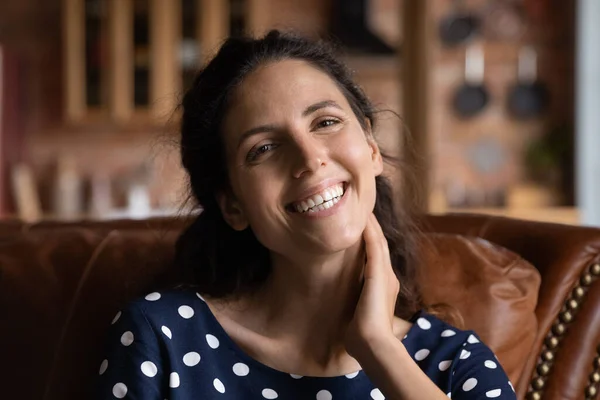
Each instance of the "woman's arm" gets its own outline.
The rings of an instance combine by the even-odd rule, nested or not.
[[[399,283],[392,269],[387,242],[374,215],[371,215],[364,233],[367,258],[364,269],[364,285],[351,322],[346,335],[346,347],[348,352],[359,361],[365,372],[384,394],[386,399],[419,400],[440,400],[450,398],[467,400],[485,398],[516,399],[515,394],[503,370],[498,366],[491,350],[478,340],[466,343],[452,362],[452,390],[449,395],[441,391],[420,368],[393,332],[394,308],[399,289]]]
[[[374,339],[357,358],[367,375],[385,396],[386,399],[395,400],[447,400],[448,396],[437,387],[413,360],[400,340],[393,335],[387,339],[381,338]]]
[[[98,371],[99,377],[96,395],[96,399],[116,399],[120,398],[152,400],[162,400],[166,397],[162,389],[164,387],[163,382],[169,371],[163,371],[159,343],[156,334],[148,322],[140,305],[135,302],[116,315],[109,329],[107,340],[107,351]]]

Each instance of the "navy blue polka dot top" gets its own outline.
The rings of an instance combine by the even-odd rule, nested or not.
[[[131,303],[114,317],[109,331],[106,356],[100,365],[98,394],[100,399],[172,400],[253,399],[305,399],[328,400],[334,399],[353,400],[385,399],[384,395],[369,379],[363,371],[335,377],[311,377],[282,372],[269,367],[253,359],[237,346],[220,325],[200,295],[189,289],[153,293]],[[516,399],[513,387],[492,351],[471,331],[461,331],[422,311],[412,318],[413,325],[401,342],[418,365],[434,383],[452,399]]]

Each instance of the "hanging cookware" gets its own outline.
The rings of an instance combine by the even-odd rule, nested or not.
[[[537,79],[537,55],[534,49],[530,47],[524,47],[519,51],[518,64],[518,70],[517,74],[518,78],[517,84],[510,89],[508,97],[508,109],[513,116],[518,119],[527,119],[539,116],[546,110],[549,100],[549,93],[547,87]]]
[[[480,113],[485,107],[489,101],[489,95],[484,83],[484,57],[481,45],[473,45],[468,47],[465,53],[465,83],[456,91],[453,101],[454,110],[461,118],[470,118]]]
[[[523,4],[519,1],[513,0],[489,0],[484,9],[482,20],[482,32],[486,39],[496,40],[515,41],[520,40],[526,29],[526,16],[523,8]]]
[[[480,20],[473,12],[466,9],[463,5],[463,0],[453,0],[452,9],[451,13],[442,19],[439,26],[439,33],[442,43],[448,46],[456,46],[465,43],[470,40],[478,34],[480,26]]]

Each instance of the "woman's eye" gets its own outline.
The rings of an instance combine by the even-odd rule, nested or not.
[[[317,125],[318,128],[325,128],[333,126],[339,123],[340,121],[336,119],[326,119],[318,122]]]
[[[260,146],[259,146],[252,150],[250,152],[247,157],[247,161],[252,161],[256,160],[259,156],[265,153],[275,147],[275,145],[273,144],[265,144]]]

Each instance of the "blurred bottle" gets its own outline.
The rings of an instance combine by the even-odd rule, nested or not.
[[[76,219],[82,217],[83,207],[83,200],[82,181],[81,176],[74,159],[70,156],[65,154],[61,154],[58,159],[52,199],[52,213],[57,219],[70,220]]]
[[[106,173],[98,171],[93,174],[90,181],[90,189],[91,193],[90,197],[89,212],[92,217],[99,219],[105,218],[110,212],[113,206],[112,201],[112,189],[110,177]]]

